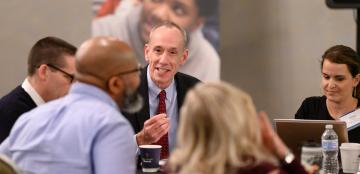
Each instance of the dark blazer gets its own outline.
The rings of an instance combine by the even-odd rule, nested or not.
[[[12,127],[18,118],[24,113],[36,107],[35,103],[24,89],[20,86],[18,86],[9,93],[0,99],[0,143],[8,136]]]
[[[142,109],[138,112],[134,114],[131,114],[123,112],[123,115],[128,119],[132,126],[135,132],[136,133],[137,133],[143,129],[144,123],[146,120],[150,118],[149,107],[148,81],[147,80],[147,67],[145,67],[141,72],[141,78],[140,76],[141,82],[138,91],[143,98],[144,100],[144,105]],[[176,73],[174,78],[177,92],[177,98],[178,106],[179,110],[182,105],[187,91],[197,84],[199,82],[201,82],[196,78],[179,72],[177,73]]]

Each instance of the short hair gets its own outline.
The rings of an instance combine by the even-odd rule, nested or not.
[[[59,38],[49,36],[41,39],[37,41],[31,49],[28,58],[28,74],[29,76],[33,75],[38,67],[43,64],[51,64],[55,65],[59,67],[63,67],[65,66],[64,55],[69,55],[74,56],[77,50],[77,48],[71,44]]]
[[[224,82],[214,82],[198,84],[187,93],[185,100],[180,112],[180,117],[176,148],[169,161],[170,167],[176,170],[179,174],[186,173],[233,173],[238,167],[250,165],[262,161],[266,161],[275,163],[275,157],[268,152],[263,144],[262,140],[260,124],[255,107],[250,96],[241,90],[231,85]]]
[[[150,33],[150,35],[151,36],[152,32],[159,28],[161,27],[172,28],[174,27],[180,31],[183,37],[184,44],[184,48],[187,48],[187,46],[189,42],[189,37],[186,31],[181,27],[175,23],[171,21],[165,21],[153,27]],[[150,43],[151,38],[152,37],[150,37],[149,41]]]
[[[352,76],[353,77],[354,77],[360,73],[360,58],[358,54],[351,48],[347,46],[341,45],[336,45],[331,47],[327,50],[325,52],[322,56],[321,65],[321,70],[323,67],[324,60],[328,60],[333,63],[341,64],[345,64],[347,67]],[[360,99],[360,85],[358,84],[356,91],[358,93],[353,96]]]
[[[218,0],[195,0],[195,2],[197,6],[199,12],[199,16],[208,17],[215,14],[218,10],[219,6],[218,5]]]

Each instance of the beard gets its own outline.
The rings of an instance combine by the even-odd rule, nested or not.
[[[138,90],[132,91],[128,89],[127,88],[124,92],[124,98],[123,107],[121,109],[126,112],[131,114],[134,113],[138,112],[142,109],[143,105],[143,99],[141,95],[136,91]]]

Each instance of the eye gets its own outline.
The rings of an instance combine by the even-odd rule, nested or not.
[[[322,75],[324,79],[329,80],[330,78],[330,76],[326,74],[324,74]]]
[[[168,53],[171,55],[177,55],[178,53],[179,52],[175,49],[172,49],[168,50]]]
[[[165,0],[151,0],[152,3],[161,3]]]
[[[172,7],[173,10],[176,15],[181,16],[187,15],[187,11],[185,6],[183,4],[176,2],[175,2]]]
[[[163,49],[159,47],[156,47],[152,50],[157,54],[161,54],[163,51]]]
[[[338,81],[342,81],[346,78],[342,77],[335,77],[335,80]]]

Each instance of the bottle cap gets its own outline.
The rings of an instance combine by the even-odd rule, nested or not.
[[[332,129],[333,127],[333,125],[332,124],[328,124],[324,127],[327,129]]]

